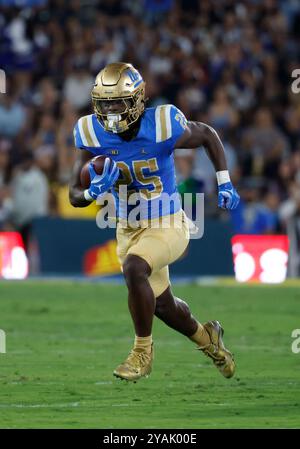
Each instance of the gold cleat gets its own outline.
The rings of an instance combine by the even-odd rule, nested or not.
[[[131,350],[126,360],[114,370],[113,375],[116,377],[130,381],[136,381],[142,377],[147,377],[151,373],[154,354],[153,344],[152,344],[150,353],[143,351],[139,351],[136,349]]]
[[[196,348],[203,351],[205,355],[206,355],[212,359],[214,364],[224,377],[229,378],[233,376],[235,371],[235,363],[234,358],[232,353],[225,348],[222,338],[224,333],[223,329],[218,321],[210,321],[203,324],[210,338],[211,342],[209,345]]]

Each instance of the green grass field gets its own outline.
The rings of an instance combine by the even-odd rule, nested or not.
[[[232,380],[224,379],[205,356],[195,350],[191,342],[156,320],[154,325],[155,357],[154,369],[150,377],[133,384],[115,379],[112,375],[113,368],[124,359],[132,345],[133,333],[127,306],[125,287],[119,286],[74,282],[38,282],[30,281],[18,283],[0,283],[0,328],[6,332],[7,354],[0,354],[0,428],[245,428],[300,428],[300,355],[291,352],[291,331],[300,327],[300,295],[298,287],[201,287],[194,285],[174,288],[175,293],[189,302],[194,314],[202,321],[219,318],[225,329],[225,343],[234,352],[237,363],[237,374]]]

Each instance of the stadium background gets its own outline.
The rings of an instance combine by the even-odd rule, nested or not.
[[[0,95],[0,233],[17,231],[22,233],[30,260],[30,275],[47,274],[69,275],[80,272],[85,265],[89,274],[108,274],[117,270],[113,231],[99,231],[95,224],[96,208],[75,209],[68,205],[67,187],[74,158],[73,127],[79,116],[91,112],[90,91],[95,74],[107,63],[119,60],[130,61],[140,70],[147,82],[148,104],[174,103],[191,119],[204,121],[216,128],[224,143],[232,179],[242,197],[241,207],[232,214],[217,209],[215,172],[203,152],[181,149],[176,156],[180,192],[205,192],[205,236],[199,241],[192,241],[187,257],[174,265],[174,274],[195,276],[234,275],[230,239],[234,233],[259,235],[288,234],[290,241],[289,276],[299,277],[300,135],[300,95],[292,92],[292,71],[300,66],[300,3],[293,0],[243,0],[100,0],[0,0],[0,68],[6,72],[6,93]],[[0,353],[1,364],[0,427],[102,427],[106,428],[299,427],[299,346],[291,350],[292,336],[299,327],[299,287],[291,282],[278,286],[237,285],[226,281],[206,286],[188,283],[173,286],[177,295],[187,300],[199,320],[220,319],[226,330],[226,343],[235,353],[238,369],[233,382],[227,382],[180,336],[156,321],[154,328],[156,355],[154,370],[149,380],[133,385],[117,385],[110,374],[127,352],[132,342],[131,321],[127,310],[125,287],[116,283],[88,282],[76,278],[52,279],[43,276],[23,282],[0,281],[0,327],[6,334],[6,354]],[[0,239],[1,252],[5,241]]]
[[[91,0],[66,2],[61,0],[3,2],[0,15],[1,31],[0,67],[5,70],[7,79],[6,93],[0,96],[0,225],[2,231],[15,229],[21,232],[28,247],[32,221],[37,217],[95,217],[95,208],[75,209],[68,204],[67,187],[75,155],[72,133],[74,124],[80,116],[91,112],[90,92],[94,77],[105,64],[118,60],[130,61],[140,70],[147,82],[148,106],[174,102],[190,119],[207,122],[218,131],[224,143],[232,179],[242,196],[242,203],[236,212],[228,214],[217,210],[215,173],[204,151],[179,150],[176,157],[179,188],[181,192],[205,192],[205,216],[221,222],[220,233],[228,225],[233,233],[256,234],[289,233],[291,246],[290,275],[299,275],[297,248],[297,222],[299,218],[300,150],[300,96],[291,92],[292,72],[299,64],[299,3],[294,1],[196,1],[151,0],[139,1]],[[38,260],[37,245],[31,244],[31,271],[53,271],[53,264]],[[219,274],[232,273],[230,258],[226,258],[224,272],[216,270]],[[48,236],[57,232],[50,222]],[[67,257],[66,252],[57,252],[53,257]],[[16,9],[6,5],[13,3],[23,5]],[[73,272],[80,270],[80,265],[72,268]],[[52,243],[48,241],[47,254]],[[44,239],[39,245],[47,244]]]

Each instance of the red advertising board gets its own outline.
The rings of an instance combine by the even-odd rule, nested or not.
[[[264,283],[280,283],[286,280],[289,243],[287,235],[235,235],[231,240],[234,263],[235,275],[237,281],[242,282],[254,281]]]
[[[27,277],[28,273],[28,260],[25,251],[23,241],[21,235],[17,232],[0,232],[0,278],[9,279],[23,279]]]

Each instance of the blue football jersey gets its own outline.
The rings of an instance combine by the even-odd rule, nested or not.
[[[116,199],[118,214],[120,218],[128,218],[128,214],[134,205],[123,204],[120,198],[121,186],[125,184],[129,193],[136,192],[143,200],[142,210],[148,210],[147,215],[151,214],[152,218],[177,212],[181,207],[180,197],[177,190],[173,150],[176,142],[183,133],[186,127],[186,118],[180,110],[172,105],[161,105],[156,107],[146,109],[142,116],[138,133],[131,141],[125,141],[117,134],[105,131],[98,121],[95,114],[88,115],[79,119],[74,129],[75,146],[79,149],[84,149],[91,152],[93,156],[102,155],[107,155],[116,162],[120,170],[120,177],[112,191]],[[168,204],[167,197],[171,198]]]

